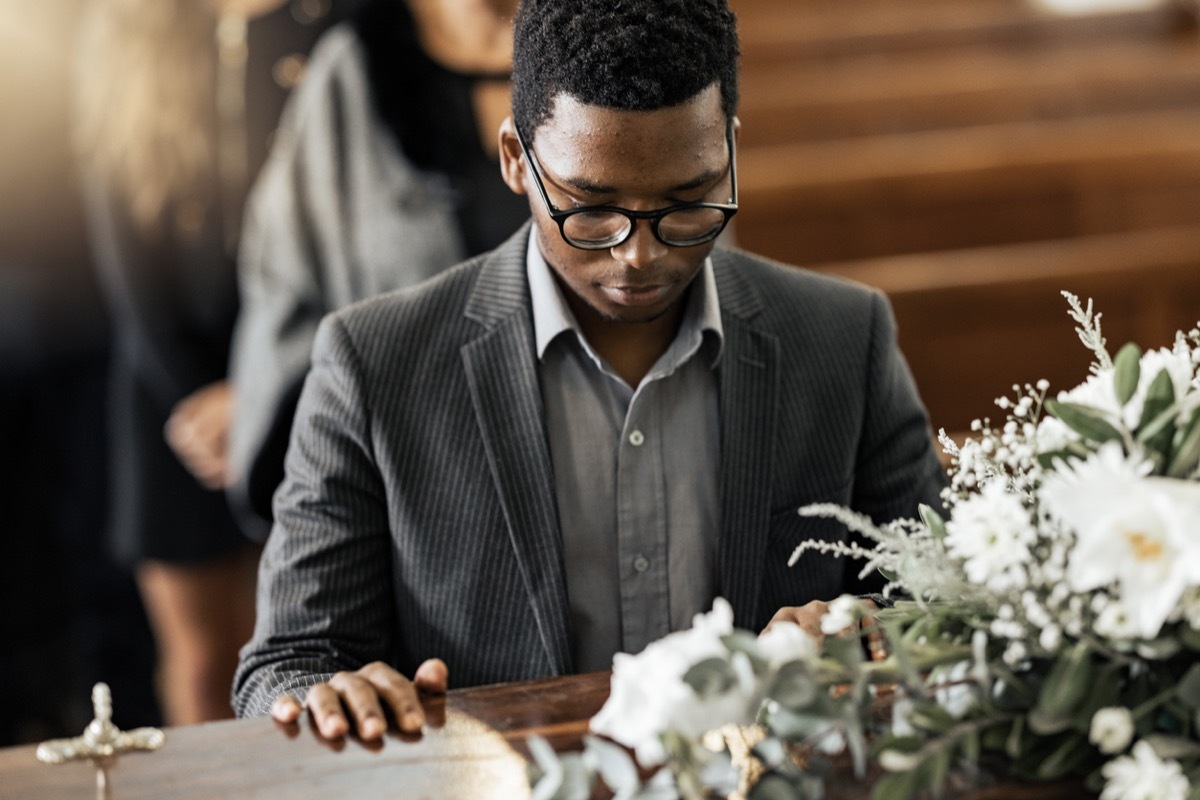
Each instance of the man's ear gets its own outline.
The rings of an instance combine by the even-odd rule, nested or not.
[[[499,128],[498,135],[498,149],[502,179],[513,192],[519,195],[526,195],[526,165],[520,144],[517,138],[515,125],[510,115],[504,119]]]

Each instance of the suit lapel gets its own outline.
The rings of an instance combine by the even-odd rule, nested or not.
[[[536,369],[534,338],[525,268],[528,226],[486,258],[466,308],[466,316],[483,325],[482,334],[462,347],[461,354],[476,417],[521,574],[550,663],[558,675],[571,672],[568,602],[550,455],[542,421],[544,417]]]
[[[771,456],[776,433],[779,343],[774,336],[756,329],[752,321],[762,307],[757,291],[737,272],[734,254],[719,249],[712,253],[725,335],[724,351],[718,370],[720,384],[722,528],[719,550],[720,593],[732,603],[738,627],[750,628],[759,622],[759,599],[771,509],[772,467]]]

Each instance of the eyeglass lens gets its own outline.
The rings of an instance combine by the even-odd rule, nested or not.
[[[686,246],[709,240],[725,223],[725,214],[719,209],[700,207],[679,209],[663,216],[656,221],[658,237],[669,245]],[[583,211],[572,215],[563,220],[563,233],[570,242],[592,247],[610,246],[624,239],[632,226],[632,219],[614,211]]]

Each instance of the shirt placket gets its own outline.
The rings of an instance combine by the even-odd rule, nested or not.
[[[642,385],[633,397],[626,416],[618,453],[617,477],[618,541],[620,588],[623,628],[623,650],[637,654],[649,643],[667,634],[670,629],[667,550],[667,515],[661,411],[661,396],[656,380]]]

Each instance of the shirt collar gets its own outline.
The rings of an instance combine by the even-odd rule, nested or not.
[[[538,360],[543,359],[551,342],[564,332],[574,332],[579,340],[590,353],[591,349],[536,243],[537,232],[533,230],[529,237],[526,262],[527,279],[530,289]],[[723,328],[712,260],[708,257],[693,284],[684,318],[677,336],[677,342],[688,336],[716,340],[711,349],[710,366],[715,367],[723,348]]]

